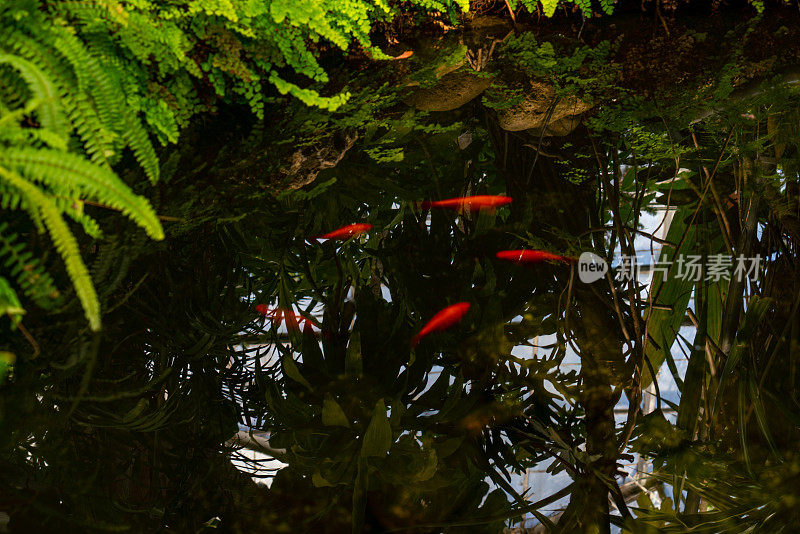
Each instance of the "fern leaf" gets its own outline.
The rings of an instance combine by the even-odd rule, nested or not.
[[[16,293],[5,278],[0,275],[0,316],[7,315],[10,317],[13,323],[18,324],[25,311],[21,305]]]
[[[604,13],[608,15],[612,14],[614,10],[614,0],[600,0],[601,7]]]
[[[23,195],[17,190],[0,181],[0,208],[7,210],[23,210],[28,212],[38,232],[41,233],[45,231],[44,226],[38,211],[32,208]]]
[[[128,108],[123,108],[120,115],[123,122],[123,130],[122,134],[127,144],[132,150],[137,161],[145,172],[151,182],[154,183],[158,181],[160,173],[158,158],[145,130],[141,123]]]
[[[59,304],[61,295],[51,277],[44,269],[40,262],[30,251],[26,251],[24,243],[17,242],[18,235],[8,232],[8,223],[0,223],[0,262],[5,258],[3,265],[8,270],[8,274],[13,277],[26,296],[35,302],[37,306],[47,309],[51,308]]]
[[[145,230],[151,238],[159,240],[164,238],[163,229],[158,218],[147,199],[132,192],[129,187],[110,170],[95,165],[76,155],[48,149],[18,148],[11,148],[0,151],[0,160],[9,165],[27,178],[60,188],[73,188],[77,191],[122,212]]]
[[[96,292],[86,267],[80,255],[78,245],[76,241],[52,200],[38,188],[10,169],[0,166],[0,177],[10,185],[18,189],[39,210],[56,249],[62,257],[68,274],[71,280],[90,326],[93,331],[99,331],[101,327],[100,307]]]
[[[11,30],[2,36],[2,44],[14,50],[17,54],[26,58],[48,76],[56,88],[62,105],[68,120],[68,131],[75,130],[83,143],[85,151],[93,162],[110,168],[111,158],[115,155],[114,141],[119,138],[112,126],[104,124],[99,117],[88,93],[80,90],[79,83],[75,73],[62,56],[53,52],[52,48],[44,46],[36,40],[18,31]]]
[[[60,212],[68,216],[83,227],[85,233],[96,240],[102,237],[102,231],[97,222],[83,211],[83,202],[79,199],[59,197],[54,199]]]
[[[592,11],[591,0],[574,0],[575,5],[577,5],[581,11],[582,15],[585,17],[592,17]]]
[[[137,160],[153,183],[157,181],[159,172],[158,161],[155,151],[141,122],[128,109],[121,86],[109,73],[114,71],[102,63],[75,36],[63,31],[54,41],[55,46],[66,60],[70,62],[79,82],[79,91],[84,91],[91,95],[97,115],[101,123],[111,128],[122,137],[132,150]]]
[[[558,5],[559,0],[541,0],[542,5],[544,14],[547,17],[551,17],[553,16]]]
[[[0,53],[0,64],[6,64],[17,70],[28,85],[34,98],[40,100],[40,105],[38,115],[43,126],[62,136],[67,137],[67,123],[59,104],[59,97],[56,88],[51,79],[32,63],[16,55]]]
[[[97,59],[93,57],[77,37],[62,30],[59,35],[53,39],[53,45],[70,64],[78,82],[77,91],[90,94],[97,110],[97,114],[103,124],[119,127],[118,114],[124,102],[121,94],[114,91],[119,89]]]

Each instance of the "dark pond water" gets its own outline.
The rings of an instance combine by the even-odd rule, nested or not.
[[[63,517],[83,517],[107,528],[292,532],[545,532],[686,532],[780,531],[797,524],[798,480],[800,244],[798,51],[791,20],[684,22],[667,38],[628,28],[622,22],[543,30],[486,18],[463,32],[421,36],[395,46],[415,51],[408,61],[338,66],[347,76],[352,101],[334,114],[283,100],[268,108],[264,123],[252,124],[235,108],[189,130],[179,145],[162,153],[164,177],[154,199],[170,238],[157,246],[123,231],[99,245],[95,278],[111,300],[101,336],[90,336],[64,320],[31,326],[44,351],[68,343],[64,358],[18,374],[2,405],[3,439],[19,445],[3,449],[11,524],[55,527]]]

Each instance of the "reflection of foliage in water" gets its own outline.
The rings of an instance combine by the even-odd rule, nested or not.
[[[74,302],[56,316],[32,313],[25,320],[43,355],[18,364],[3,403],[3,502],[19,525],[59,524],[69,517],[76,530],[122,524],[138,529],[198,530],[215,515],[233,528],[263,527],[341,532],[361,523],[373,531],[427,524],[429,530],[499,531],[502,521],[527,510],[505,475],[545,461],[570,473],[570,505],[557,523],[566,532],[608,523],[609,494],[624,511],[624,496],[613,480],[623,442],[631,435],[636,451],[654,456],[661,481],[690,490],[676,511],[651,509],[642,497],[631,531],[704,523],[714,532],[746,522],[767,528],[793,524],[792,446],[797,435],[796,394],[797,98],[791,91],[765,92],[737,100],[734,88],[725,110],[689,127],[700,105],[681,95],[644,100],[609,86],[618,103],[600,100],[592,121],[563,138],[501,130],[491,110],[473,104],[442,115],[407,109],[389,84],[366,87],[339,116],[290,106],[293,116],[253,129],[220,119],[225,139],[210,139],[199,130],[166,162],[164,183],[152,203],[175,219],[166,244],[151,244],[123,225],[96,252],[92,272],[106,312],[102,334],[86,334]],[[496,250],[529,247],[564,253],[631,251],[640,215],[655,194],[679,207],[667,239],[686,253],[760,253],[770,259],[758,283],[747,287],[724,283],[692,285],[671,276],[653,285],[662,309],[651,309],[633,284],[579,286],[568,267],[546,264],[529,269],[497,261]],[[656,414],[632,417],[614,433],[612,408],[623,393],[637,406],[652,371],[664,361],[675,369],[671,347],[689,306],[699,326],[690,350],[676,427]],[[248,165],[266,155],[340,140],[357,132],[358,138],[334,168],[319,168],[312,184],[274,197],[260,178],[273,169]],[[269,492],[233,469],[222,446],[239,422],[270,431],[289,466],[278,473]],[[282,332],[266,326],[253,311],[252,299],[284,306],[322,307],[322,334]],[[480,193],[510,194],[516,201],[496,214],[432,212],[429,229],[416,200]],[[474,304],[462,323],[411,348],[408,340],[436,310],[459,300]],[[374,224],[369,237],[340,245],[308,243],[305,238],[357,220]],[[556,343],[533,358],[516,358],[510,348],[552,334]],[[570,346],[584,359],[580,373],[558,370]],[[278,358],[267,362],[262,344],[277,344]],[[14,339],[14,352],[29,351],[24,338]],[[381,284],[391,293],[391,302],[381,297]]]

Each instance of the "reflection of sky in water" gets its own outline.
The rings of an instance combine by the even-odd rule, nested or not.
[[[512,475],[512,484],[521,493],[527,491],[527,498],[533,503],[559,491],[572,482],[568,472],[562,471],[554,475],[547,472],[553,460],[548,460],[522,474]],[[658,373],[658,389],[663,400],[678,404],[681,394],[665,361]],[[653,256],[657,261],[661,246],[646,236],[638,235],[634,239],[638,265],[651,265]],[[653,214],[641,213],[640,224],[643,231],[663,239],[668,229],[667,224],[661,224],[664,218],[664,211]],[[580,358],[568,344],[564,359],[561,365],[561,370],[580,369]],[[671,350],[679,376],[684,376],[688,362],[676,341]],[[617,482],[621,485],[631,482],[639,466],[639,458],[637,454],[632,462],[627,462],[622,466],[628,476],[618,478]],[[615,409],[615,418],[619,429],[626,419],[628,406],[624,393]],[[569,495],[540,510],[547,515],[556,513],[564,509],[569,501]],[[511,354],[521,357],[532,357],[534,352],[533,347],[515,347]],[[694,337],[694,326],[684,326],[679,329],[682,336],[691,341]],[[555,336],[539,336],[536,344],[544,348],[555,341]],[[676,415],[666,403],[662,403],[661,408],[668,420],[675,422]],[[643,269],[638,278],[641,283],[648,285],[651,281],[651,273]],[[524,526],[536,525],[538,521],[531,516],[526,516]],[[620,250],[617,248],[612,266],[619,265]],[[646,407],[648,396],[653,395],[646,389],[643,394]],[[547,390],[555,392],[552,384],[546,383]],[[643,465],[645,472],[650,469],[649,465]],[[612,526],[612,532],[619,532],[618,528]],[[538,348],[546,353],[549,349]]]

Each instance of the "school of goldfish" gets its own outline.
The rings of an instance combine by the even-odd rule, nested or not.
[[[483,210],[492,210],[513,202],[511,197],[497,195],[477,195],[434,201],[423,201],[420,205],[423,210],[434,208],[455,210],[460,211],[466,209],[478,211]],[[470,302],[458,302],[442,309],[433,316],[411,340],[411,345],[416,346],[422,338],[432,333],[448,329],[460,322],[470,309]],[[541,250],[522,249],[518,250],[503,250],[496,253],[498,259],[509,261],[524,265],[531,265],[546,262],[560,262],[568,264],[575,263],[577,258],[560,255]],[[286,317],[287,328],[295,329],[304,322],[320,328],[316,321],[287,309],[268,307],[260,303],[255,310],[279,324]],[[313,237],[314,240],[320,239],[345,241],[364,234],[372,229],[372,225],[365,223],[357,223],[344,226],[328,233]]]

